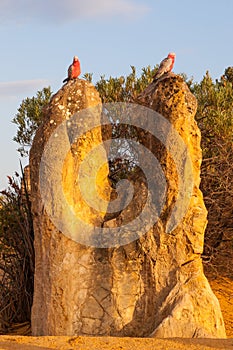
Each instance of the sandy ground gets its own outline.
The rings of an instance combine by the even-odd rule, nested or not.
[[[15,350],[41,350],[50,349],[69,350],[73,349],[88,350],[134,350],[181,350],[185,349],[192,350],[203,350],[224,349],[229,350],[233,349],[233,339],[221,340],[223,339],[164,339],[132,338],[96,337],[32,337],[10,336],[0,336],[0,349]]]
[[[211,287],[218,299],[220,304],[223,316],[226,329],[226,333],[228,338],[233,338],[233,280],[229,278],[219,277],[216,279],[209,279],[209,284],[210,282]]]
[[[229,339],[179,339],[181,338],[169,339],[129,338],[101,337],[37,337],[14,335],[4,335],[0,336],[0,350],[44,350],[49,349],[70,350],[74,349],[83,350],[163,350],[209,350],[218,349],[233,350],[233,280],[228,278],[219,278],[210,280],[211,287],[218,298],[220,303],[226,327],[227,335]],[[15,328],[15,333],[20,334],[20,332],[28,333],[28,326],[24,324],[24,327]]]

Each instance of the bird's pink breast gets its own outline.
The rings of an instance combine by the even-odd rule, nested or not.
[[[77,78],[80,74],[81,72],[80,67],[80,63],[77,61],[73,63],[72,76],[72,78]]]

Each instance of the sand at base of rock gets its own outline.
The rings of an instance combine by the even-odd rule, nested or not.
[[[159,339],[137,338],[125,338],[103,337],[34,337],[12,336],[0,336],[0,349],[8,350],[42,350],[49,349],[70,350],[74,349],[91,350],[102,350],[106,349],[111,350],[157,350],[181,350],[185,349],[194,350],[205,350],[222,349],[233,350],[233,339],[177,339]]]
[[[223,316],[226,330],[227,337],[232,338],[233,338],[233,284],[233,280],[229,278],[219,276],[218,278],[209,278],[209,282],[214,293],[217,297],[219,301]]]

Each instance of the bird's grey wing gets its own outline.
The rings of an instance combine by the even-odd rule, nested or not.
[[[164,73],[167,72],[167,71],[172,63],[172,59],[170,58],[166,58],[161,61],[158,71],[157,72],[157,73],[164,72]]]
[[[172,63],[172,60],[171,59],[167,57],[168,58],[166,58],[162,60],[156,73],[154,74],[153,79],[157,79],[159,78],[165,73],[169,71],[169,68]]]
[[[71,64],[68,69],[68,78],[71,79],[72,78],[73,64]]]

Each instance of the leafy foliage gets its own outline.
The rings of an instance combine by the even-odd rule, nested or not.
[[[224,74],[222,78],[223,78],[223,80],[225,79],[230,82],[233,83],[233,67],[229,67],[226,69],[225,70]]]
[[[202,133],[202,140],[201,144],[203,152],[203,157],[201,177],[201,187],[208,212],[208,224],[205,236],[205,249],[204,253],[206,260],[213,262],[207,266],[214,268],[222,273],[232,273],[231,263],[233,256],[233,189],[232,185],[233,171],[233,90],[230,72],[233,72],[233,67],[229,67],[225,72],[226,80],[222,76],[220,81],[213,82],[208,71],[199,84],[195,84],[192,88],[195,95],[198,101],[198,108],[196,116],[197,121]]]
[[[24,99],[18,109],[17,113],[13,119],[12,122],[17,125],[18,129],[17,128],[17,133],[13,140],[17,142],[20,146],[18,150],[22,156],[28,156],[28,151],[30,147],[36,130],[41,123],[43,119],[43,109],[48,103],[51,97],[52,93],[50,87],[46,87],[42,91],[38,91],[35,97],[29,98]]]
[[[0,203],[0,270],[1,284],[0,307],[0,333],[5,333],[11,323],[30,321],[31,308],[32,304],[33,290],[34,263],[33,230],[31,210],[27,186],[24,175],[21,179],[16,173],[16,179],[9,177],[9,188],[1,192]]]
[[[156,66],[152,70],[150,66],[142,69],[141,77],[137,77],[136,72],[136,68],[133,66],[131,66],[131,72],[128,76],[124,77],[122,76],[118,78],[114,78],[110,76],[107,80],[105,76],[101,76],[100,80],[96,83],[95,87],[99,93],[103,103],[120,102],[131,102],[139,93],[145,89],[148,84],[152,82],[152,78],[158,68]]]

